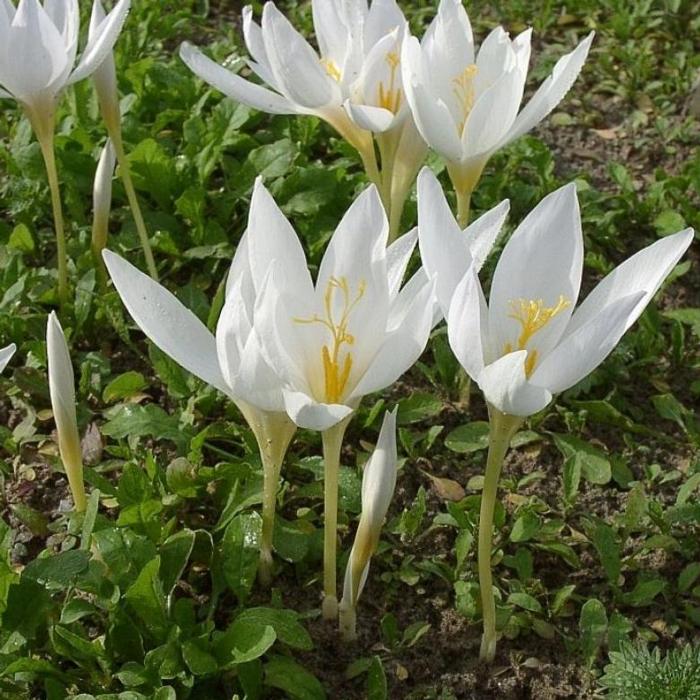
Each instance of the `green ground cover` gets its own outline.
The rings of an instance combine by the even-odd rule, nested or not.
[[[376,440],[384,409],[398,403],[400,469],[397,491],[358,613],[359,640],[345,644],[320,616],[323,475],[319,434],[300,430],[284,466],[275,533],[275,580],[268,592],[255,585],[262,471],[253,437],[232,403],[173,363],[137,330],[112,287],[105,288],[90,251],[92,179],[105,134],[89,80],[69,90],[58,113],[56,149],[67,224],[72,298],[61,318],[73,355],[89,503],[85,515],[73,514],[57,448],[46,380],[46,316],[57,305],[54,237],[43,160],[29,125],[11,100],[3,100],[0,115],[0,340],[18,342],[18,352],[0,379],[2,518],[0,522],[0,698],[230,699],[240,698],[590,698],[606,692],[599,681],[610,654],[641,643],[665,653],[700,641],[700,373],[700,271],[697,241],[648,310],[602,366],[521,429],[503,471],[494,560],[498,620],[504,633],[491,671],[478,664],[480,621],[475,535],[487,442],[486,406],[475,389],[468,412],[460,401],[458,368],[440,325],[420,362],[386,393],[367,397],[348,431],[340,478],[340,563],[343,568],[360,509],[361,469]],[[498,22],[512,33],[535,27],[530,92],[591,28],[598,36],[578,82],[548,120],[491,160],[471,204],[476,215],[510,197],[509,232],[544,195],[572,179],[578,184],[586,247],[584,291],[631,252],[687,226],[700,227],[700,127],[692,90],[700,69],[700,17],[692,0],[528,3],[506,0],[468,5],[478,42]],[[219,61],[243,56],[239,4],[234,2],[136,0],[116,50],[125,142],[162,282],[212,329],[224,300],[222,281],[245,225],[253,182],[259,174],[300,234],[313,267],[340,217],[367,182],[355,152],[315,118],[270,117],[225,98],[195,78],[176,55],[181,40],[195,41]],[[119,179],[115,181],[109,247],[145,269],[139,241]],[[436,10],[433,0],[402,3],[418,36]],[[309,3],[279,2],[280,9],[311,35]],[[403,231],[416,224],[414,195],[404,211]],[[438,157],[428,159],[449,191]]]

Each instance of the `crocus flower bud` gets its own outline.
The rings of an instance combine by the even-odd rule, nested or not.
[[[0,350],[0,372],[5,368],[14,354],[16,350],[15,344],[11,344],[6,347],[1,349]]]
[[[343,597],[339,607],[340,615],[340,628],[342,636],[348,640],[355,639],[356,605],[368,576],[370,561],[378,546],[381,530],[395,489],[397,472],[396,423],[396,409],[385,414],[377,445],[364,470],[361,495],[362,503],[362,511],[358,528],[348,562],[345,575]]]
[[[62,328],[56,315],[53,311],[49,317],[47,328],[47,352],[50,396],[57,433],[60,454],[68,479],[76,511],[85,511],[86,501],[83,479],[83,467],[80,442],[77,423],[75,398],[74,375],[67,344]]]
[[[92,245],[93,252],[97,259],[102,263],[101,252],[106,246],[108,235],[108,227],[112,196],[112,181],[116,160],[115,152],[111,140],[108,139],[101,153],[97,167],[93,187],[93,212]]]
[[[105,52],[105,58],[92,75],[102,116],[110,132],[114,128],[119,128],[120,120],[120,113],[116,70],[113,51]],[[106,14],[101,0],[94,0],[89,27],[89,40],[93,40],[99,33]]]

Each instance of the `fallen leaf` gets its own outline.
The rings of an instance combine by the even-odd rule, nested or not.
[[[421,470],[423,474],[429,478],[433,489],[438,497],[448,501],[460,501],[465,497],[466,493],[463,487],[457,482],[451,479],[437,477],[425,471]]]

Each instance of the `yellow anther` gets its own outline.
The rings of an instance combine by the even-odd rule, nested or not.
[[[515,349],[520,350],[525,350],[527,345],[534,335],[545,326],[556,316],[572,304],[561,294],[556,304],[551,307],[546,307],[542,299],[536,300],[518,299],[510,302],[512,311],[508,317],[515,319],[520,324],[521,330]],[[525,364],[526,377],[530,376],[534,370],[538,359],[538,353],[536,349],[529,349]],[[514,346],[507,342],[504,346],[504,355],[514,351]]]
[[[385,59],[389,67],[390,72],[388,89],[384,87],[384,83],[380,82],[378,89],[378,106],[387,110],[395,114],[399,111],[402,100],[402,92],[400,88],[396,86],[396,80],[400,59],[397,52],[392,51],[386,54]]]
[[[295,322],[303,324],[318,323],[327,328],[331,335],[331,343],[322,345],[321,358],[323,369],[325,390],[323,400],[328,403],[338,403],[342,398],[347,385],[352,368],[353,362],[352,354],[347,351],[341,359],[343,345],[353,346],[355,338],[348,330],[348,325],[351,313],[362,298],[366,289],[366,284],[364,280],[359,283],[357,295],[351,299],[349,283],[345,277],[329,277],[324,297],[324,317],[316,315],[308,319],[294,318]],[[342,312],[339,320],[335,320],[333,312],[333,303],[336,292],[340,292],[342,299]]]
[[[473,81],[477,73],[477,66],[469,63],[459,75],[452,80],[454,86],[453,90],[462,111],[462,117],[458,126],[458,131],[461,136],[462,132],[467,119],[474,105],[475,99],[475,93]]]
[[[341,82],[342,74],[337,64],[333,60],[329,59],[321,59],[320,63],[324,68],[326,72],[331,78],[337,82]]]

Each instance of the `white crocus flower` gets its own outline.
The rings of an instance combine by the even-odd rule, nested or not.
[[[314,115],[326,121],[359,152],[369,178],[379,189],[386,208],[390,212],[392,239],[397,235],[404,202],[418,169],[425,158],[427,147],[415,127],[404,94],[400,64],[401,46],[408,31],[406,21],[395,0],[375,0],[368,6],[365,0],[312,0],[313,20],[319,48],[318,53],[270,1],[264,5],[261,26],[254,22],[250,5],[243,9],[243,34],[250,56],[247,65],[263,84],[251,82],[217,64],[192,45],[184,43],[179,51],[183,60],[199,77],[233,99],[268,113]],[[376,161],[374,135],[380,156],[381,168]]]
[[[57,245],[59,298],[63,304],[68,300],[68,274],[64,226],[53,145],[55,114],[58,99],[66,87],[89,76],[100,65],[115,43],[130,6],[130,0],[121,0],[95,30],[76,66],[79,26],[79,9],[77,0],[45,0],[43,7],[38,0],[20,0],[16,9],[10,0],[0,0],[0,98],[14,98],[21,104],[30,122],[42,150],[51,192]]]
[[[507,243],[495,268],[488,304],[477,275],[477,266],[461,256],[469,266],[455,290],[447,315],[449,344],[462,366],[481,388],[488,404],[490,421],[489,449],[482,493],[479,526],[478,563],[484,627],[480,658],[490,663],[495,655],[497,638],[491,569],[493,518],[501,467],[511,439],[526,417],[547,407],[554,395],[575,385],[593,371],[611,352],[627,329],[634,323],[693,240],[692,228],[666,237],[640,251],[609,273],[576,309],[583,269],[583,237],[575,187],[572,183],[547,196],[522,222]],[[439,246],[439,232],[430,232],[433,249],[432,269],[438,280],[444,274],[448,290],[454,284],[455,262],[452,243],[447,243],[451,226],[445,226],[445,245]]]
[[[16,350],[16,345],[13,343],[1,349],[0,350],[0,372],[2,372],[10,361]]]
[[[347,640],[356,638],[356,606],[367,579],[371,559],[377,548],[383,524],[395,489],[397,473],[396,422],[396,408],[391,412],[386,412],[378,440],[374,451],[364,468],[361,493],[362,511],[355,538],[345,572],[343,596],[339,607],[341,635]]]
[[[323,431],[325,471],[325,499],[324,616],[331,619],[337,616],[335,565],[338,463],[343,434],[350,417],[363,396],[389,386],[414,364],[426,346],[433,319],[433,286],[421,270],[401,289],[401,282],[415,242],[415,232],[406,235],[387,248],[388,222],[375,186],[371,186],[360,195],[342,219],[330,241],[320,265],[316,283],[312,281],[299,240],[281,213],[270,221],[267,240],[249,241],[251,265],[277,251],[278,262],[272,269],[255,324],[261,336],[263,350],[282,381],[282,392],[287,412],[300,427]]]
[[[437,14],[420,43],[415,37],[404,41],[401,60],[405,93],[419,131],[429,146],[444,158],[458,198],[458,218],[463,228],[468,223],[470,198],[490,155],[533,128],[552,111],[573,84],[587,56],[593,37],[593,32],[573,51],[560,59],[547,79],[535,93],[526,106],[520,111],[530,56],[531,29],[526,30],[511,41],[501,26],[493,29],[476,53],[469,17],[460,0],[441,0]]]
[[[112,182],[116,161],[116,156],[110,139],[108,139],[101,152],[97,167],[93,184],[93,219],[91,247],[96,264],[100,266],[103,278],[104,272],[102,257],[102,252],[107,245],[109,220],[112,198]]]
[[[456,289],[447,317],[450,344],[462,366],[479,385],[491,405],[503,413],[522,417],[531,415],[547,406],[554,395],[574,385],[595,369],[610,353],[626,330],[634,323],[692,241],[693,233],[691,228],[666,237],[637,253],[609,274],[588,296],[579,308],[575,309],[581,282],[583,259],[583,239],[575,184],[569,184],[544,198],[517,228],[503,250],[496,267],[487,306],[474,266],[469,270]]]
[[[81,512],[86,508],[86,498],[83,477],[82,452],[76,416],[75,385],[74,374],[64,332],[54,311],[49,316],[47,327],[47,354],[50,398],[58,437],[59,451],[68,480],[76,511]]]
[[[105,249],[103,256],[113,282],[131,316],[144,333],[162,350],[183,367],[230,398],[237,406],[254,432],[260,451],[264,472],[263,515],[260,578],[265,584],[271,579],[272,543],[276,498],[281,467],[296,426],[286,415],[279,379],[263,357],[255,327],[259,298],[272,256],[286,258],[291,251],[273,246],[265,248],[269,230],[282,223],[288,224],[258,179],[252,197],[247,230],[239,244],[228,275],[224,305],[214,334],[170,292],[116,254]],[[254,258],[249,254],[252,246],[258,253]]]
[[[100,111],[106,126],[111,143],[110,150],[113,148],[120,167],[120,173],[142,247],[150,276],[158,280],[157,270],[150,245],[147,231],[131,176],[130,166],[124,149],[121,126],[121,116],[115,62],[112,50],[106,53],[101,65],[92,73],[92,78],[97,94]],[[97,38],[106,16],[101,0],[94,0],[89,27],[89,41]]]

